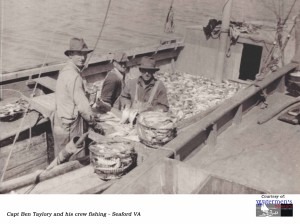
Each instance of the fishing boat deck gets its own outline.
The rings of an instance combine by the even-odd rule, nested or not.
[[[98,175],[94,171],[94,167],[90,164],[81,168],[59,175],[44,181],[29,185],[25,187],[19,188],[14,192],[21,194],[27,193],[36,194],[44,193],[42,194],[73,194],[100,193],[115,183],[115,180],[105,181],[100,179]],[[147,147],[140,143],[136,143],[135,149],[138,154],[137,167],[141,165],[148,164],[154,161],[157,161],[157,158],[161,158],[161,154],[165,154],[165,150],[154,150]]]
[[[215,174],[244,185],[265,190],[265,192],[276,193],[290,193],[294,194],[300,192],[300,140],[299,136],[300,132],[300,125],[292,125],[278,120],[276,116],[264,124],[259,125],[256,121],[265,113],[272,111],[272,107],[279,103],[288,100],[288,96],[283,95],[279,98],[277,93],[268,97],[267,101],[269,105],[269,109],[263,110],[258,106],[255,107],[244,116],[242,122],[237,125],[233,125],[219,135],[215,146],[211,146],[207,145],[194,155],[186,159],[186,163],[196,166],[205,170],[212,174]]]

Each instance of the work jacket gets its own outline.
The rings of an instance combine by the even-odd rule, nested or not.
[[[123,82],[123,75],[115,68],[109,72],[104,80],[101,92],[101,99],[105,102],[113,106],[116,101],[120,95],[122,90]]]
[[[153,110],[157,109],[161,109],[165,112],[169,110],[169,105],[168,101],[166,88],[162,82],[156,79],[153,79],[148,85],[144,86],[142,82],[143,82],[142,78],[140,76],[139,78],[130,80],[128,82],[125,86],[120,96],[126,100],[130,101],[131,107],[135,109],[144,109],[142,108],[136,108],[137,104],[142,105],[148,104],[149,107],[152,107]],[[155,91],[154,93],[151,91]],[[137,106],[140,107],[142,106]]]
[[[80,72],[79,68],[70,60],[65,67],[60,71],[56,86],[56,93],[55,91],[56,101],[55,112],[51,119],[53,131],[54,140],[55,156],[57,156],[60,151],[64,149],[71,139],[77,136],[81,136],[88,129],[87,123],[93,122],[93,114],[88,100],[85,94],[84,84]]]
[[[79,68],[70,60],[65,67],[60,71],[56,86],[56,108],[57,116],[62,119],[62,123],[69,124],[75,121],[79,115],[83,117],[87,122],[91,121],[93,114],[87,97],[85,91],[82,77],[81,76]]]

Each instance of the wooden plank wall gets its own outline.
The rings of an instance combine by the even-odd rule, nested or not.
[[[185,46],[184,50],[180,54],[176,62],[176,67],[178,71],[187,73],[195,75],[201,75],[210,78],[212,78],[215,73],[215,66],[218,50],[219,41],[211,38],[207,41],[201,26],[190,26],[186,28],[185,40]]]
[[[237,44],[230,47],[230,56],[225,58],[225,63],[224,76],[222,76],[226,79],[228,79],[237,80],[239,77],[240,67],[242,55],[243,48],[243,44],[239,43],[237,43]]]
[[[6,180],[24,175],[39,169],[43,169],[47,167],[48,163],[47,143],[46,136],[46,132],[38,136],[32,137],[31,142],[29,139],[24,140],[16,143],[13,149],[11,157],[9,161],[4,180]],[[2,147],[0,151],[0,173],[2,177],[2,175],[4,166],[8,157],[9,153],[11,149],[11,145],[7,145],[9,146]],[[30,146],[28,146],[29,142],[30,141]]]
[[[215,77],[216,61],[218,55],[219,43],[219,38],[213,39],[211,38],[207,40],[204,34],[202,26],[190,26],[186,28],[185,39],[185,45],[184,50],[180,53],[176,62],[176,66],[177,70],[181,72],[185,72],[189,73],[193,75],[199,75],[207,77],[212,79]],[[262,40],[251,40],[251,38],[241,34],[241,37],[239,37],[238,42],[230,47],[230,56],[225,58],[223,79],[229,79],[236,80],[239,78],[240,66],[244,45],[245,44],[260,46],[263,48],[262,57],[260,67],[262,67],[264,58],[267,56],[267,52],[266,47],[270,50],[272,46],[269,42]],[[228,51],[229,43],[229,39],[227,45],[228,45],[227,49]],[[289,59],[289,56],[285,57]]]

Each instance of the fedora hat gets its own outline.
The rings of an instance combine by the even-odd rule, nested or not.
[[[125,63],[129,61],[127,54],[122,52],[118,52],[114,54],[114,58],[113,60],[119,63]]]
[[[69,56],[70,52],[84,52],[88,54],[89,53],[93,51],[93,50],[88,49],[88,48],[86,44],[82,38],[78,38],[74,37],[70,39],[70,48],[63,53],[67,56]]]
[[[153,58],[149,57],[143,57],[141,60],[141,62],[139,67],[140,71],[141,69],[146,70],[158,71],[160,69],[156,67],[156,62]]]

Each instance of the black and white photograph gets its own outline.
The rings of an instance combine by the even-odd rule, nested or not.
[[[300,0],[71,0],[0,0],[0,53],[0,200],[8,204],[0,203],[0,217],[5,216],[9,223],[21,223],[28,216],[34,220],[48,219],[47,223],[60,212],[66,223],[83,213],[72,212],[64,211],[38,211],[39,205],[33,210],[15,211],[11,201],[25,197],[40,200],[51,195],[63,204],[66,196],[71,209],[79,195],[84,195],[86,201],[92,196],[100,201],[105,198],[136,198],[161,201],[178,206],[172,201],[178,197],[198,199],[194,203],[210,203],[210,197],[219,197],[229,201],[242,201],[242,197],[252,197],[249,204],[238,208],[255,221],[272,220],[277,224],[296,217],[297,205],[294,197],[300,193]],[[90,218],[102,216],[100,222],[85,220],[90,223],[110,223],[125,222],[137,223],[143,212],[133,209],[127,212],[114,211],[112,202],[106,212],[91,210],[85,213]],[[184,209],[186,213],[196,210],[191,206]],[[151,221],[160,219],[152,214]],[[232,208],[227,207],[227,214],[232,213]],[[89,208],[98,206],[90,202]],[[151,211],[152,205],[145,210]],[[105,220],[108,215],[112,220]]]

